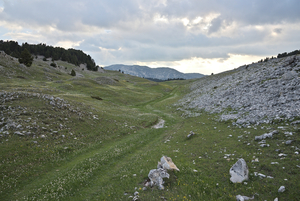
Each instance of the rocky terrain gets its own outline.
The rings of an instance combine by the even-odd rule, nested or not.
[[[220,121],[234,120],[233,124],[248,126],[252,124],[270,123],[277,121],[287,120],[296,123],[300,113],[300,55],[293,56],[277,59],[272,59],[266,62],[255,63],[248,65],[242,66],[234,70],[202,78],[191,86],[191,92],[180,101],[178,110],[183,110],[187,116],[197,116],[203,111],[214,113],[220,113]]]
[[[40,138],[52,137],[55,139],[68,137],[70,136],[61,135],[60,131],[65,130],[71,130],[68,126],[71,116],[75,116],[76,118],[81,119],[83,115],[88,116],[91,118],[97,118],[91,114],[81,111],[81,109],[75,106],[70,105],[67,101],[61,98],[41,93],[23,92],[15,91],[17,92],[12,92],[0,91],[0,137],[6,137],[7,135],[14,134],[21,136],[30,136],[34,138]],[[37,105],[42,104],[44,107],[21,107],[18,103],[27,99],[31,99],[35,101]]]

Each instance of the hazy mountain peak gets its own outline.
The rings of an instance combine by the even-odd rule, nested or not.
[[[114,64],[116,65],[112,65],[105,67],[104,68],[104,69],[109,70],[114,70],[116,71],[120,70],[127,74],[140,77],[158,79],[163,80],[181,78],[186,79],[190,79],[199,78],[205,76],[205,75],[198,73],[182,73],[174,69],[166,67],[153,68],[147,67],[149,66],[130,65],[118,64]]]

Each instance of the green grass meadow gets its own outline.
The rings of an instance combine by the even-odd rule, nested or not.
[[[134,192],[139,191],[139,200],[236,200],[236,195],[255,196],[255,200],[273,200],[277,197],[281,200],[300,200],[299,155],[295,153],[300,145],[300,128],[285,122],[241,128],[232,126],[232,122],[218,122],[218,114],[210,114],[203,112],[197,117],[184,117],[174,104],[190,91],[189,84],[197,80],[183,80],[156,83],[148,80],[112,71],[98,72],[79,71],[76,66],[63,62],[57,62],[61,69],[51,67],[48,63],[36,59],[30,68],[20,67],[17,61],[0,57],[0,92],[18,93],[18,97],[1,104],[0,112],[4,121],[10,119],[22,125],[23,131],[31,130],[31,134],[22,136],[14,134],[15,130],[11,129],[8,134],[0,138],[0,200],[132,200]],[[145,179],[147,181],[149,171],[156,168],[158,162],[163,155],[170,156],[180,171],[169,171],[170,179],[165,179],[164,190],[159,190],[156,186],[143,191]],[[229,169],[240,158],[244,158],[249,168],[249,180],[242,183],[231,183]],[[265,139],[269,147],[260,147],[254,137],[273,130],[280,131],[271,139]],[[50,104],[51,100],[43,95],[64,99],[65,106]],[[293,132],[293,141],[290,146],[284,143],[289,137],[284,132]],[[158,123],[160,119],[165,120],[164,128],[155,129],[151,127]],[[259,178],[254,172],[260,173],[273,178]],[[286,186],[286,192],[278,193],[279,186]],[[71,69],[82,76],[70,77]],[[196,134],[190,138],[186,137],[191,131]],[[285,158],[277,156],[280,153],[288,154]],[[110,84],[100,83],[108,80]],[[275,161],[279,164],[270,164]]]

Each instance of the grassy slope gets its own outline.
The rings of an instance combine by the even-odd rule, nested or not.
[[[11,133],[8,137],[1,138],[0,151],[0,172],[1,176],[0,191],[0,200],[130,200],[135,190],[139,191],[140,200],[233,200],[236,195],[240,194],[249,196],[258,193],[257,200],[273,200],[276,196],[281,200],[295,200],[299,195],[299,172],[298,163],[299,155],[294,154],[295,149],[282,143],[285,138],[283,130],[274,138],[266,141],[271,147],[261,148],[254,140],[254,136],[262,134],[283,125],[289,131],[294,131],[294,146],[299,146],[299,130],[284,123],[248,129],[233,128],[230,122],[219,123],[214,115],[206,114],[196,118],[182,118],[180,113],[172,106],[189,90],[188,86],[189,80],[158,83],[116,72],[96,73],[78,71],[85,77],[75,79],[62,71],[58,71],[41,61],[36,61],[32,67],[23,69],[16,63],[1,57],[0,65],[7,69],[0,76],[0,85],[2,90],[32,93],[37,92],[63,98],[77,111],[72,113],[68,108],[60,109],[51,106],[49,102],[37,97],[25,96],[6,103],[7,106],[25,108],[29,112],[16,115],[1,111],[25,125],[32,126],[31,118],[39,125],[35,133],[38,138],[33,139],[32,136],[18,136]],[[165,180],[165,190],[161,191],[155,187],[145,191],[141,190],[150,170],[156,168],[157,162],[162,155],[170,156],[181,172],[170,172],[170,178]],[[274,177],[274,179],[261,179],[252,175],[246,184],[230,184],[229,168],[241,157],[245,159],[250,169],[250,173],[257,172]],[[102,85],[96,82],[95,78],[104,76],[116,80],[115,85]],[[161,118],[166,121],[165,128],[155,129],[150,128]],[[59,65],[66,67],[69,73],[75,66],[60,61]],[[279,159],[276,149],[281,149],[287,156],[284,160]],[[281,185],[286,185],[287,192],[280,194],[276,192]],[[191,130],[197,134],[190,139],[185,137]],[[259,163],[251,163],[254,157],[259,159]],[[102,101],[90,97],[92,96],[102,97]],[[226,158],[224,154],[234,154]],[[46,135],[45,139],[40,138],[42,134]],[[270,164],[277,161],[279,165]],[[27,79],[17,78],[18,75]],[[52,130],[59,131],[53,134]],[[237,137],[243,135],[242,139]]]

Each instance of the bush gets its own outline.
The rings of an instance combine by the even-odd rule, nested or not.
[[[57,67],[56,62],[55,64],[54,62],[49,65],[56,68]]]
[[[76,72],[72,69],[71,74],[72,76],[76,76]]]
[[[19,59],[19,63],[26,65],[28,67],[30,67],[31,66],[33,61],[33,57],[32,56],[26,48],[22,51],[20,58]]]

